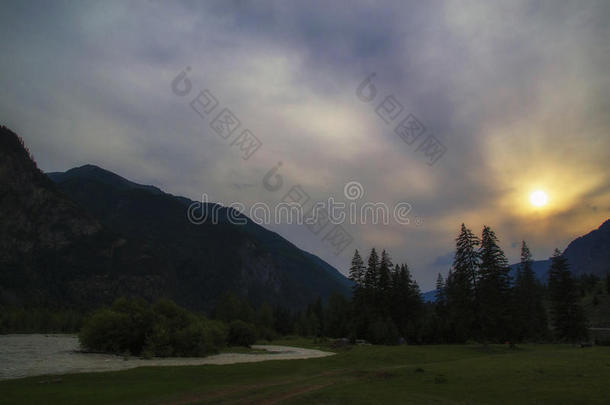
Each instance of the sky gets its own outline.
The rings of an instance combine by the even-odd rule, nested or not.
[[[154,185],[173,194],[228,204],[238,202],[248,209],[258,202],[274,206],[297,184],[313,200],[363,203],[409,204],[409,224],[391,219],[388,224],[359,221],[340,225],[352,240],[339,254],[326,237],[298,224],[272,223],[265,225],[302,248],[315,254],[346,273],[354,250],[387,249],[395,262],[406,262],[423,290],[432,289],[438,272],[447,273],[461,222],[479,234],[484,224],[494,229],[511,263],[518,260],[521,239],[527,241],[536,259],[546,259],[555,248],[564,249],[571,240],[596,228],[610,216],[610,2],[604,1],[323,1],[208,1],[204,2],[108,1],[56,1],[52,2],[4,1],[0,11],[0,122],[22,136],[43,171],[62,171],[85,164],[95,164],[136,182]],[[233,134],[215,133],[212,122],[226,107],[241,123]],[[246,128],[262,143],[246,160],[237,140]],[[192,102],[205,90],[219,103],[208,115],[196,112]],[[415,118],[421,127],[404,140],[396,131],[401,122]],[[262,181],[276,165],[282,188],[272,191]],[[530,204],[530,193],[542,189],[548,196],[548,204],[540,208]],[[442,154],[426,154],[429,139]],[[357,196],[346,195],[346,184],[356,186]],[[176,77],[185,72],[190,87]]]

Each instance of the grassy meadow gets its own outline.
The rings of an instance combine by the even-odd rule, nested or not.
[[[385,346],[359,346],[336,349],[304,339],[278,341],[272,343],[335,351],[336,355],[319,359],[275,361],[242,364],[169,367],[149,367],[113,372],[34,377],[0,382],[0,404],[41,404],[50,403],[73,404],[230,404],[238,403],[287,404],[454,403],[547,403],[552,404],[609,403],[610,347],[576,348],[569,345],[524,345],[512,350],[506,346],[494,345],[486,349],[479,345]]]

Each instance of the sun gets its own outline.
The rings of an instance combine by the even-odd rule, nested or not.
[[[541,207],[546,205],[548,202],[548,196],[545,191],[539,190],[535,190],[530,196],[530,200],[533,205],[537,207]]]

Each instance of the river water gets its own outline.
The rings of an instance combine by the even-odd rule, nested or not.
[[[303,359],[328,356],[334,354],[329,352],[285,346],[265,345],[254,345],[253,348],[265,349],[268,353],[259,354],[237,353],[223,353],[202,358],[162,358],[144,359],[103,354],[81,353],[77,336],[73,335],[13,334],[15,335],[0,335],[0,380],[40,375],[47,375],[84,372],[95,372],[127,369],[142,366],[166,366],[216,364],[227,364],[273,360]]]

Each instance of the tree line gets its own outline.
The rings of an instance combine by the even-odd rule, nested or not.
[[[261,325],[259,313],[267,313],[265,327],[257,326],[260,336],[272,336],[291,334],[306,336],[361,339],[377,344],[394,344],[405,342],[416,344],[477,342],[488,343],[521,342],[574,341],[587,337],[587,326],[580,300],[581,289],[597,281],[590,277],[574,278],[564,257],[557,249],[552,257],[547,286],[539,282],[534,271],[532,255],[526,243],[522,242],[520,263],[512,275],[506,257],[493,230],[485,225],[479,238],[463,224],[455,241],[455,255],[446,279],[439,274],[437,281],[435,303],[424,303],[420,289],[407,264],[394,264],[388,251],[372,248],[365,262],[359,251],[355,251],[348,275],[353,284],[353,294],[349,299],[337,294],[333,295],[325,302],[319,299],[301,311],[290,311],[282,307],[236,310],[237,307],[248,308],[247,302],[231,295],[226,296],[218,306],[214,316],[225,320],[236,319]]]
[[[388,253],[384,252],[379,260],[376,250],[372,249],[365,267],[359,252],[355,252],[350,270],[350,278],[354,283],[352,322],[352,331],[355,335],[376,342],[397,342],[396,334],[412,343],[459,343],[471,340],[486,343],[562,340],[574,342],[587,336],[586,320],[579,298],[579,286],[572,276],[566,258],[556,249],[551,261],[548,283],[546,289],[537,279],[532,266],[532,255],[526,243],[522,241],[520,262],[515,277],[511,276],[507,259],[493,230],[485,225],[479,238],[463,224],[456,241],[454,260],[445,280],[439,273],[436,285],[436,299],[434,304],[423,305],[417,284],[413,279],[406,264],[392,266]]]

